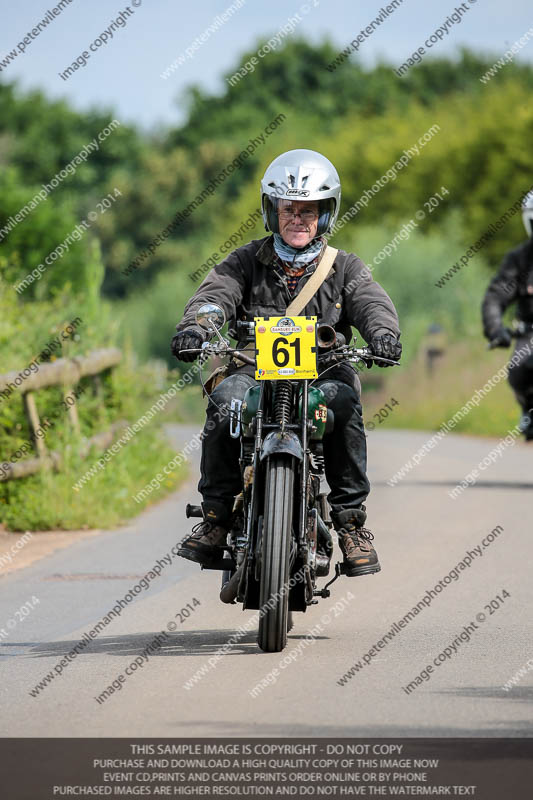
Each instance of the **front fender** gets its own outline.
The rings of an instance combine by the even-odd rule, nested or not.
[[[272,455],[283,453],[293,456],[301,461],[303,458],[303,448],[297,434],[292,431],[287,431],[283,434],[279,431],[272,431],[265,437],[260,455],[260,460]]]

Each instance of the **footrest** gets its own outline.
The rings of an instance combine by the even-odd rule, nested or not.
[[[337,562],[335,565],[335,577],[330,580],[321,590],[315,589],[313,593],[314,596],[320,596],[324,598],[330,597],[331,593],[328,587],[341,576],[346,574],[346,570],[345,566],[343,562]]]

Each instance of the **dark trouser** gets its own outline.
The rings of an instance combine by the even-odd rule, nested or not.
[[[516,397],[522,408],[523,414],[528,414],[530,410],[533,410],[533,336],[529,335],[517,340],[516,348],[508,372],[508,380],[515,393]]]
[[[365,501],[370,489],[366,473],[366,440],[359,396],[355,389],[341,381],[324,379],[316,382],[326,396],[328,407],[333,410],[335,419],[334,430],[323,437],[326,478],[331,490],[328,499],[333,511],[358,508]],[[227,377],[214,390],[208,403],[206,424],[202,443],[201,476],[198,488],[206,504],[213,502],[222,503],[231,509],[234,497],[241,489],[239,465],[238,461],[240,452],[239,440],[230,437],[230,423],[228,411],[232,398],[243,400],[246,390],[257,382],[251,376],[240,373]]]

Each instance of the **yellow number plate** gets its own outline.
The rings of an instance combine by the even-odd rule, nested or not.
[[[255,317],[255,332],[257,356],[257,367],[255,376],[257,380],[302,379],[317,378],[316,349],[316,316],[302,316],[288,317]]]

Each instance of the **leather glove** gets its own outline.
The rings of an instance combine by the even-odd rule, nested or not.
[[[183,353],[180,351],[196,348],[200,348],[204,342],[204,336],[198,331],[194,329],[185,329],[174,336],[171,343],[171,350],[174,356],[179,360],[183,362],[194,362],[198,357],[199,353]]]
[[[491,349],[497,347],[506,348],[510,346],[512,341],[512,337],[511,332],[507,327],[501,326],[498,330],[493,333],[489,340],[489,345]]]
[[[402,351],[402,345],[396,337],[390,334],[383,334],[385,335],[373,337],[368,345],[373,354],[379,357],[386,358],[396,361],[399,361]],[[375,362],[378,367],[387,367],[393,365],[377,362]]]

